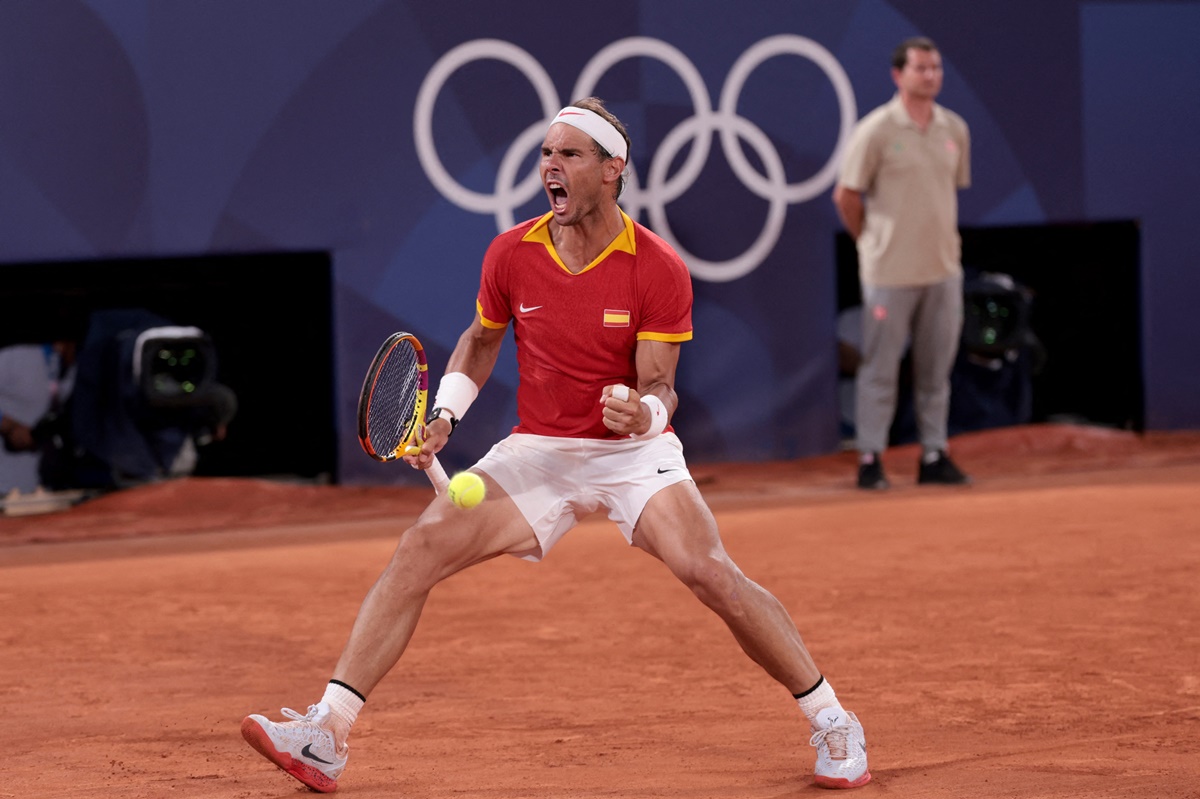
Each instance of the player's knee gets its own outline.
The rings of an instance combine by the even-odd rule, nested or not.
[[[446,563],[449,556],[426,527],[419,522],[403,533],[384,574],[402,590],[428,591],[446,574]]]
[[[728,558],[722,555],[714,555],[696,559],[678,576],[704,604],[722,615],[738,612],[745,581],[740,571]]]

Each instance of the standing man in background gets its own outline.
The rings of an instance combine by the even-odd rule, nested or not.
[[[858,487],[874,491],[890,487],[880,460],[896,409],[900,363],[911,341],[914,374],[914,398],[922,453],[918,470],[918,483],[959,485],[971,482],[947,455],[950,376],[956,358],[963,322],[961,242],[957,226],[957,190],[970,185],[969,132],[963,118],[934,102],[943,83],[942,59],[933,41],[922,37],[904,40],[892,56],[892,77],[898,91],[893,99],[860,119],[844,154],[841,175],[832,197],[840,218],[857,245],[863,300],[863,351],[856,381],[856,446],[859,452]]]

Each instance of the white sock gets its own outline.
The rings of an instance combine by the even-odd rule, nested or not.
[[[796,699],[798,705],[811,724],[815,726],[815,718],[821,710],[832,707],[842,711],[841,705],[828,681],[823,678],[816,689]]]
[[[340,684],[333,682],[329,682],[321,701],[328,704],[332,715],[348,727],[352,727],[364,704],[364,700],[356,693]]]

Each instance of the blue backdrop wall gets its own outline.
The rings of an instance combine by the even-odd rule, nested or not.
[[[973,226],[1136,218],[1141,224],[1142,330],[1147,428],[1199,428],[1200,245],[1193,229],[1200,160],[1194,140],[1200,125],[1200,3],[1019,0],[981,5],[939,0],[759,0],[616,0],[602,7],[522,2],[354,0],[210,0],[201,4],[122,0],[45,0],[0,4],[0,263],[239,252],[325,250],[333,255],[337,414],[342,481],[397,482],[406,470],[380,468],[357,452],[353,410],[364,364],[387,332],[407,328],[424,338],[437,373],[472,314],[480,257],[497,230],[545,209],[532,172],[546,117],[584,93],[601,95],[632,130],[635,179],[624,201],[626,210],[677,244],[694,272],[696,340],[683,348],[679,426],[693,460],[790,458],[837,448],[834,235],[839,227],[829,198],[839,149],[852,122],[892,94],[887,57],[900,38],[921,32],[938,41],[947,67],[943,100],[973,126],[974,186],[962,195],[961,222]],[[513,423],[514,369],[511,348],[456,441],[452,467],[478,456]]]

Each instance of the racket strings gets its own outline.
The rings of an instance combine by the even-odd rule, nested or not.
[[[409,342],[403,341],[393,348],[382,363],[376,377],[367,415],[367,430],[370,443],[376,453],[390,454],[409,439],[418,421],[414,416],[423,375],[417,354]]]

